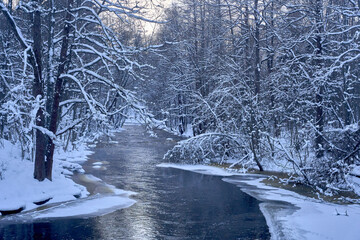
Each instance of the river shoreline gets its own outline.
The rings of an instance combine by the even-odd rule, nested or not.
[[[263,181],[266,178],[262,175],[231,172],[219,167],[204,165],[171,164],[165,163],[158,166],[163,167],[177,168],[202,174],[217,175],[215,176],[224,175],[223,181],[234,184],[246,193],[261,201],[260,208],[266,219],[271,235],[271,239],[297,240],[300,239],[340,239],[357,240],[360,233],[360,230],[357,225],[360,220],[360,205],[356,204],[349,205],[332,203],[304,196],[291,191],[266,185]]]

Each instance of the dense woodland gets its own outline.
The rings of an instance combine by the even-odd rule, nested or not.
[[[151,93],[144,91],[148,101],[157,100],[149,105],[156,113],[167,120],[167,124],[181,133],[185,132],[192,128],[195,136],[179,144],[168,156],[174,160],[182,159],[194,162],[224,162],[228,159],[238,159],[240,166],[262,170],[285,169],[296,174],[290,180],[328,189],[328,193],[341,189],[352,189],[347,177],[359,162],[360,136],[359,124],[360,110],[359,50],[360,2],[349,0],[296,0],[292,1],[272,0],[247,0],[243,1],[227,0],[181,0],[166,11],[167,24],[163,25],[157,39],[158,43],[166,43],[164,51],[151,58],[157,67],[150,76],[146,89],[155,89]]]
[[[282,170],[292,173],[288,181],[305,183],[329,194],[342,190],[351,191],[354,187],[347,177],[356,174],[360,153],[360,73],[359,69],[360,51],[360,1],[346,0],[178,0],[164,10],[166,19],[158,23],[160,28],[149,41],[138,28],[140,20],[152,22],[141,14],[147,5],[141,1],[133,4],[123,1],[71,0],[21,1],[15,4],[11,1],[1,2],[0,29],[0,138],[21,144],[25,158],[35,162],[35,179],[51,179],[52,164],[55,145],[67,148],[121,126],[130,113],[138,115],[148,124],[161,119],[168,128],[181,134],[193,131],[193,136],[181,142],[167,154],[168,159],[175,161],[224,163],[233,158],[243,169]]]

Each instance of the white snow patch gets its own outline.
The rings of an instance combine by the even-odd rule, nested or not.
[[[59,172],[66,175],[73,175],[74,172],[84,173],[85,172],[80,164],[72,162],[68,162],[63,160],[55,159],[54,164],[58,166],[54,169],[57,171],[61,171]]]
[[[355,176],[350,176],[350,174],[347,178],[348,182],[354,187],[354,192],[359,195],[360,195],[360,178]],[[358,176],[360,176],[359,174]]]
[[[162,163],[158,165],[157,166],[157,167],[172,168],[180,169],[194,172],[199,173],[206,175],[224,176],[228,176],[237,175],[237,173],[232,173],[224,169],[223,169],[216,167],[204,165],[200,165],[180,164],[166,163]]]
[[[91,164],[95,166],[96,165],[101,166],[99,165],[103,165],[103,163],[101,162],[95,162]]]
[[[193,128],[192,124],[187,124],[185,131],[182,135],[182,136],[189,137],[193,137],[194,135]]]
[[[360,176],[360,166],[355,166],[352,171],[351,173],[355,175]]]
[[[93,165],[92,168],[95,169],[103,169],[104,167],[100,165]]]
[[[54,159],[63,160],[71,162],[82,163],[88,160],[88,156],[92,154],[93,152],[89,150],[85,143],[84,144],[80,144],[72,151],[64,151],[63,148],[57,148],[54,154]]]

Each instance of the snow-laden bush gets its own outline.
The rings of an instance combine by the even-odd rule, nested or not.
[[[165,158],[173,162],[189,162],[194,164],[198,163],[207,162],[212,162],[223,163],[227,160],[236,156],[240,156],[246,152],[243,143],[241,143],[235,135],[226,134],[220,133],[205,133],[182,141],[166,154]]]
[[[329,191],[346,190],[353,190],[352,185],[347,178],[355,167],[360,165],[360,129],[358,124],[353,124],[341,129],[328,129],[327,139],[331,139],[326,146],[326,152],[323,158],[313,160],[309,166],[307,174],[312,184],[321,187],[321,188]]]
[[[293,181],[313,186],[330,194],[340,191],[354,191],[353,184],[348,180],[348,176],[352,174],[353,169],[360,165],[359,156],[360,158],[360,129],[358,124],[353,124],[340,129],[332,128],[327,128],[323,136],[326,143],[323,147],[325,152],[323,157],[317,159],[314,146],[314,133],[308,125],[304,125],[302,129],[293,134],[284,131],[282,135],[276,138],[269,135],[269,148],[265,152],[263,162],[265,169],[283,171],[296,174],[291,176],[291,181]],[[269,163],[272,162],[280,168],[276,168]],[[272,151],[271,155],[267,154]]]

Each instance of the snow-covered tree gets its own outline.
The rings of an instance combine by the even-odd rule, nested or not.
[[[8,39],[2,43],[15,42],[14,47],[4,47],[2,53],[6,62],[13,59],[4,54],[18,54],[10,66],[14,75],[4,74],[1,86],[9,88],[9,94],[2,96],[2,116],[7,122],[4,126],[11,127],[12,121],[21,133],[17,134],[18,140],[26,135],[25,145],[34,146],[34,156],[35,166],[34,177],[41,181],[47,178],[51,180],[54,149],[56,144],[63,142],[74,141],[85,135],[102,132],[107,132],[110,128],[119,127],[127,116],[127,110],[131,108],[143,117],[145,121],[149,121],[152,117],[134,93],[126,89],[126,83],[137,78],[137,71],[144,67],[136,61],[134,56],[142,52],[133,47],[125,46],[119,37],[118,29],[106,25],[104,19],[119,18],[124,21],[128,18],[144,19],[139,12],[141,8],[138,4],[131,5],[125,2],[101,1],[84,0],[80,1],[50,1],[20,1],[14,11],[2,2],[0,7],[9,30]],[[10,82],[6,79],[13,77]]]
[[[290,170],[297,176],[295,180],[326,188],[351,188],[350,183],[346,180],[353,167],[359,164],[359,108],[358,35],[358,3],[353,1],[314,1],[292,0],[240,1],[223,0],[219,1],[185,1],[169,10],[169,23],[164,25],[160,32],[159,39],[170,43],[163,50],[157,70],[158,75],[162,82],[167,84],[167,93],[162,98],[162,109],[172,121],[168,121],[168,125],[184,133],[183,119],[192,124],[196,136],[181,143],[167,155],[178,161],[179,157],[195,161],[217,161],[222,162],[226,159],[235,157],[242,160],[238,163],[249,168],[270,169],[274,167]]]

